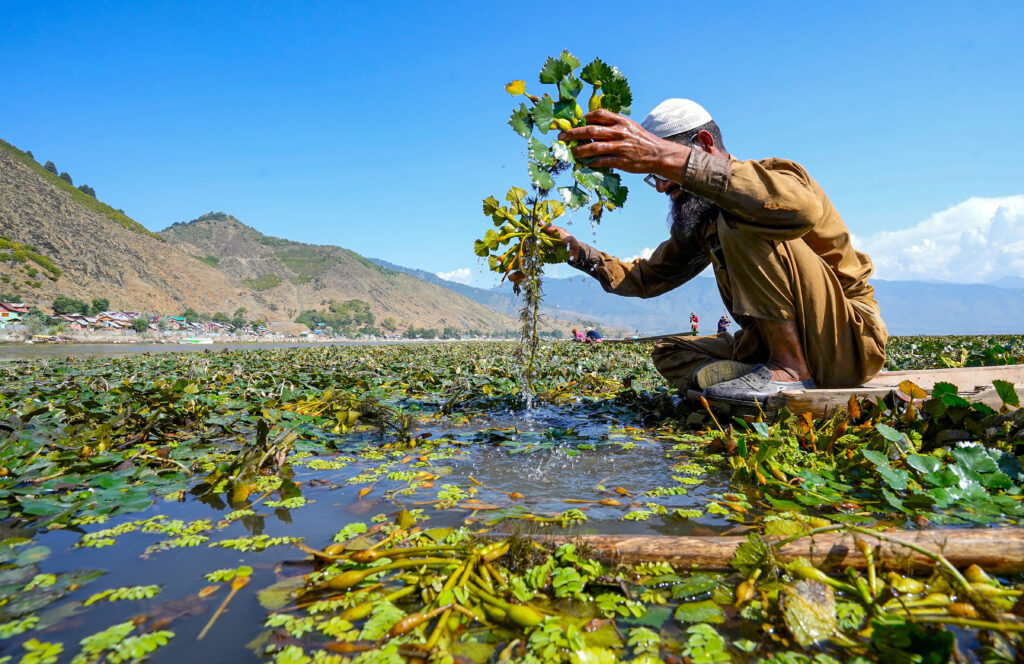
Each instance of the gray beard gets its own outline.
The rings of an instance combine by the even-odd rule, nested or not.
[[[694,195],[685,191],[682,196],[671,200],[667,221],[670,233],[677,241],[683,244],[692,243],[698,228],[702,228],[716,219],[720,212],[720,208],[711,201]]]

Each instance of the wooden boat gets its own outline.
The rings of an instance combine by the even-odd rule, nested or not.
[[[818,389],[785,391],[766,400],[762,407],[767,414],[772,414],[784,407],[794,413],[810,412],[816,417],[826,417],[839,408],[845,409],[851,396],[881,398],[893,395],[907,402],[910,397],[900,391],[899,386],[902,381],[910,381],[930,394],[936,383],[944,382],[956,385],[960,396],[971,401],[982,402],[996,409],[1002,406],[1002,401],[993,386],[993,381],[1001,380],[1013,383],[1020,398],[1024,403],[1024,365],[1007,365],[1003,366],[956,368],[883,372],[860,387],[837,389]],[[698,400],[702,394],[700,390],[689,390],[686,396]],[[726,406],[729,404],[718,404],[712,401],[712,406]]]
[[[208,345],[213,343],[213,338],[203,338],[191,337],[180,339],[181,343],[194,344]]]

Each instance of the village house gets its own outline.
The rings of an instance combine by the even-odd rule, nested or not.
[[[15,324],[20,323],[22,317],[28,313],[29,309],[29,305],[22,303],[0,302],[0,328],[4,328],[9,324]]]

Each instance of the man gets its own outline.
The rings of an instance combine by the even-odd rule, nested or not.
[[[727,332],[729,324],[731,322],[727,315],[723,315],[718,321],[717,330],[718,333],[722,333]]]
[[[694,337],[699,333],[699,319],[695,312],[691,312],[689,320],[691,325],[691,333]]]
[[[570,263],[597,279],[606,291],[625,296],[654,297],[682,285],[711,264],[725,306],[742,330],[701,337],[672,336],[658,343],[651,357],[660,373],[681,389],[696,387],[715,400],[742,404],[764,399],[783,390],[815,387],[830,388],[858,386],[876,374],[884,364],[887,332],[868,279],[873,269],[870,259],[852,248],[848,229],[820,186],[796,163],[783,159],[739,161],[726,152],[719,128],[705,109],[691,100],[670,99],[658,105],[640,125],[623,116],[601,109],[586,115],[588,125],[561,132],[561,141],[579,141],[573,155],[595,167],[610,167],[633,173],[648,173],[646,182],[670,197],[670,236],[648,258],[625,262],[585,244],[561,228],[549,227],[569,245]]]

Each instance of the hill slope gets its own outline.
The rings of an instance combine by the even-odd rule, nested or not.
[[[112,307],[122,307],[175,315],[187,307],[206,312],[229,311],[244,305],[255,315],[270,315],[267,301],[241,283],[162,240],[129,217],[77,189],[41,167],[32,157],[0,140],[0,235],[8,239],[0,250],[0,289],[33,303],[48,302],[59,294],[87,300],[96,297],[107,297]]]
[[[420,327],[471,329],[486,331],[502,331],[516,328],[516,321],[466,297],[402,272],[383,267],[349,250],[337,246],[305,244],[265,235],[225,213],[209,213],[189,222],[178,222],[159,234],[172,245],[217,267],[224,274],[253,288],[291,319],[308,309],[324,310],[332,300],[340,302],[356,299],[368,302],[377,322],[390,317],[403,329],[410,323]]]

